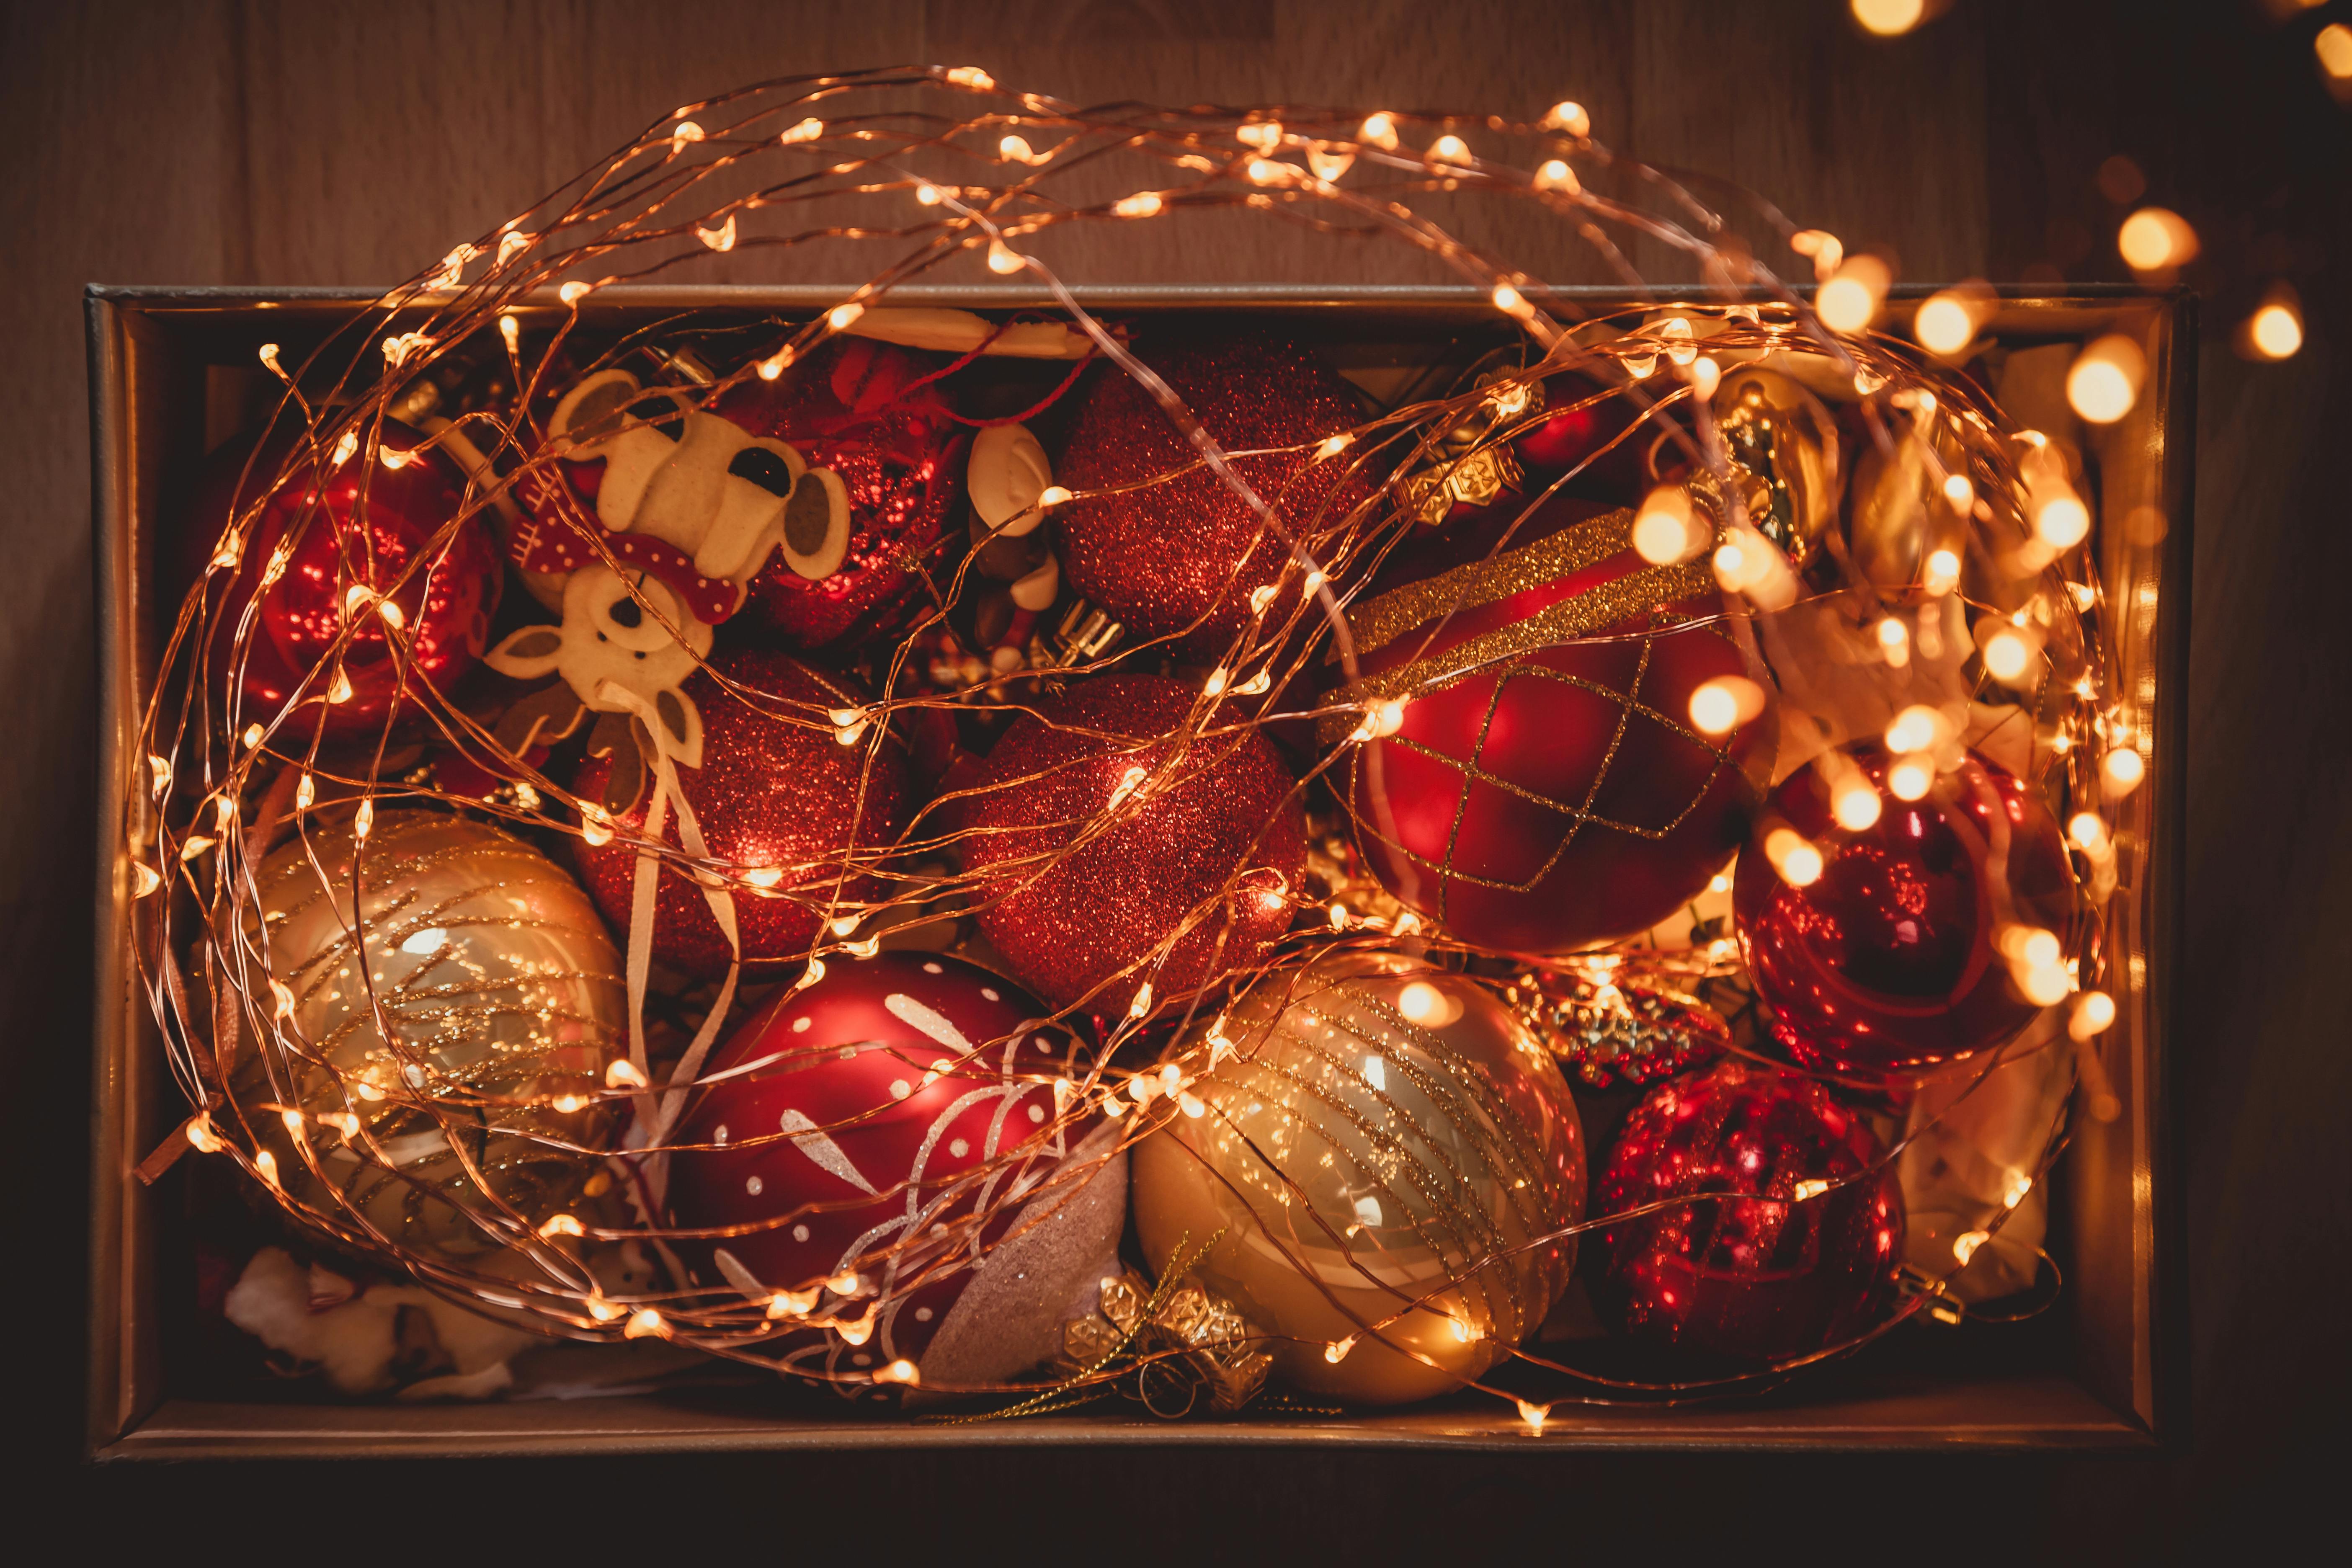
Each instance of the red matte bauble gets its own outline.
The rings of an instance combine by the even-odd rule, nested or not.
[[[1973,752],[1959,769],[1941,774],[1920,801],[1901,801],[1886,789],[1888,756],[1874,744],[1846,753],[1879,795],[1876,822],[1857,832],[1840,827],[1831,814],[1829,786],[1818,763],[1800,770],[1779,786],[1738,864],[1733,909],[1747,964],[1780,1050],[1808,1068],[1863,1077],[1901,1074],[1986,1049],[2013,1036],[2040,1010],[2019,993],[1994,941],[2004,924],[2034,927],[2070,938],[2077,894],[2059,825],[2036,793]],[[1782,825],[1809,838],[1822,857],[1822,875],[1805,888],[1793,887],[1775,870],[1762,837]]]
[[[711,1055],[706,1077],[767,1061],[705,1090],[674,1135],[668,1192],[674,1224],[693,1230],[742,1227],[741,1235],[681,1243],[709,1285],[741,1285],[740,1269],[775,1291],[824,1289],[809,1316],[866,1322],[856,1343],[827,1333],[798,1356],[845,1373],[922,1356],[982,1267],[984,1248],[1002,1240],[1032,1200],[1058,1209],[1081,1174],[1048,1182],[1088,1125],[1058,1120],[1053,1082],[1068,1068],[1068,1037],[1033,1026],[1044,1009],[1010,983],[963,961],[927,952],[889,951],[869,958],[830,960],[823,979],[785,994]],[[1048,1268],[1099,1269],[1105,1258],[1070,1257],[1058,1247]],[[1124,1206],[1123,1182],[1101,1241],[1113,1248]],[[1066,1284],[1049,1305],[1060,1310],[1092,1276]]]
[[[1212,660],[1227,648],[1250,616],[1250,594],[1278,580],[1290,560],[1289,547],[1216,475],[1154,398],[1118,366],[1107,366],[1091,374],[1056,468],[1056,482],[1081,494],[1055,517],[1065,574],[1072,586],[1125,626],[1130,641],[1171,637],[1181,654]],[[1229,452],[1294,448],[1232,458],[1232,467],[1303,543],[1338,525],[1371,490],[1355,473],[1355,453],[1318,459],[1315,449],[1325,437],[1361,423],[1363,413],[1346,384],[1303,346],[1277,336],[1253,334],[1192,342],[1163,341],[1144,345],[1139,355],[1180,396],[1206,431]]]
[[[348,700],[325,706],[329,735],[354,735],[415,709],[423,685],[446,693],[482,654],[503,581],[496,547],[478,513],[436,542],[464,505],[466,478],[446,454],[418,450],[397,468],[353,458],[324,468],[299,468],[265,502],[242,542],[238,567],[207,581],[206,612],[216,626],[216,658],[227,661],[247,605],[260,601],[237,668],[241,701],[234,722],[273,720],[350,629],[340,661],[352,690]],[[292,444],[272,439],[258,449],[241,442],[213,457],[198,480],[186,532],[192,574],[204,572],[231,520],[276,474]],[[426,438],[406,425],[385,418],[379,433],[386,453],[412,452]],[[366,587],[399,607],[401,628],[396,633],[366,598],[352,603],[353,588]],[[290,535],[293,545],[275,583],[260,586],[270,559]],[[324,698],[331,672],[310,683],[309,697]],[[395,637],[407,645],[404,658],[393,647]]]
[[[803,961],[835,899],[856,900],[871,891],[871,878],[845,872],[845,857],[855,847],[862,859],[890,845],[912,809],[903,752],[897,743],[842,745],[824,717],[835,707],[863,707],[868,699],[845,680],[777,652],[744,649],[718,654],[709,666],[782,712],[800,711],[814,721],[798,723],[757,710],[700,669],[683,684],[703,716],[702,766],[676,771],[712,859],[751,870],[781,869],[785,875],[770,888],[731,887],[747,973],[759,973]],[[657,962],[706,978],[724,974],[731,957],[728,943],[698,883],[666,863],[656,883],[653,955]],[[614,817],[615,837],[608,844],[576,847],[581,870],[600,909],[620,933],[629,931],[638,855],[626,840],[644,830],[651,791],[631,811]],[[572,787],[583,800],[600,799],[611,763],[593,756],[583,765]],[[664,842],[675,848],[681,840],[674,809],[664,825]]]
[[[1291,922],[1291,900],[1304,879],[1305,832],[1291,775],[1270,743],[1225,709],[1219,733],[1191,737],[1196,692],[1160,676],[1121,675],[1084,681],[1013,726],[988,758],[962,816],[966,863],[982,880],[980,929],[1020,976],[1059,1007],[1088,997],[1095,1012],[1120,1013],[1145,979],[1163,996],[1194,988],[1258,962]],[[1099,817],[1119,795],[1112,826],[1072,847],[1078,828]],[[1187,920],[1196,921],[1156,967],[1145,962]],[[1172,784],[1160,777],[1182,744]]]
[[[837,474],[849,500],[850,534],[840,567],[818,582],[796,574],[779,551],[751,581],[745,613],[799,648],[814,648],[881,626],[942,550],[947,520],[962,494],[963,461],[971,429],[955,422],[947,382],[921,380],[940,366],[933,357],[866,339],[837,339],[772,383],[750,378],[721,398],[713,409],[753,433],[792,444],[811,466]]]
[[[1652,567],[1630,548],[1631,512],[1554,495],[1520,523],[1516,507],[1458,521],[1410,549],[1350,616],[1368,691],[1404,702],[1400,728],[1350,753],[1348,795],[1364,858],[1391,892],[1465,943],[1527,953],[1556,952],[1647,929],[1697,895],[1739,846],[1778,742],[1770,703],[1725,737],[1699,733],[1688,711],[1693,692],[1714,678],[1750,676],[1703,562]],[[1493,546],[1516,523],[1507,550]]]
[[[1906,1225],[1900,1190],[1892,1167],[1866,1176],[1884,1153],[1864,1120],[1811,1079],[1732,1058],[1658,1087],[1627,1118],[1594,1193],[1592,1213],[1604,1216],[1688,1195],[1694,1199],[1609,1226],[1602,1235],[1605,1260],[1593,1291],[1597,1303],[1625,1334],[1685,1351],[1762,1363],[1809,1355],[1852,1340],[1881,1321],[1894,1298]],[[1799,1201],[1800,1182],[1832,1183],[1828,1190]]]

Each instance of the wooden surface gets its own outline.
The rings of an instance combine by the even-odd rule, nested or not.
[[[520,206],[678,103],[764,75],[940,58],[1078,101],[1311,101],[1531,113],[1561,95],[1588,104],[1601,137],[1641,157],[1734,178],[1853,243],[1890,246],[1908,279],[2115,275],[2102,250],[2117,212],[2091,185],[2101,160],[2126,152],[2208,237],[2213,323],[2203,360],[2189,748],[2189,938],[2197,966],[2183,1017],[2193,1436],[2164,1462],[1919,1468],[1885,1463],[1459,1462],[1070,1455],[1052,1468],[1107,1521],[1150,1521],[1140,1488],[1206,1502],[1169,1528],[1224,1547],[1376,1545],[1495,1525],[1579,1552],[1602,1542],[1689,1543],[1759,1519],[1885,1531],[1893,1548],[1969,1536],[1970,1545],[2160,1555],[2302,1504],[2351,1395],[2343,1317],[2352,1248],[2345,1118],[2352,1095],[2352,1036],[2337,999],[2352,954],[2352,816],[2342,806],[2352,738],[2352,541],[2337,475],[2352,405],[2344,371],[2347,167],[2346,121],[2315,79],[2308,18],[2274,31],[2253,3],[2188,8],[1959,1],[1917,36],[1886,44],[1860,38],[1834,0],[1295,4],[1201,0],[861,0],[857,4],[8,5],[0,38],[0,434],[11,479],[0,521],[12,601],[0,621],[0,1026],[16,1295],[16,1423],[58,1461],[73,1449],[87,1027],[90,760],[87,421],[79,292],[84,282],[380,283],[412,271]],[[1265,226],[1171,242],[1097,229],[1055,257],[1066,272],[1112,280],[1402,279],[1400,252],[1314,260],[1295,238]],[[703,1499],[745,1486],[816,1518],[829,1499],[875,1509],[880,1485],[924,1487],[942,1510],[987,1510],[1046,1478],[1034,1457],[1007,1456],[877,1477],[844,1460],[729,1461],[672,1484]],[[2225,329],[2282,268],[2305,290],[2313,342],[2288,365],[2251,367],[2230,353]],[[84,1479],[47,1491],[131,1514],[278,1485],[256,1472]],[[1558,277],[1557,238],[1500,225],[1465,237]],[[605,1470],[512,1473],[592,1504]],[[818,280],[746,255],[732,276]]]

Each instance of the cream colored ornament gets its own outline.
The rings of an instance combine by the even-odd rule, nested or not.
[[[279,1006],[270,1043],[245,1042],[230,1073],[236,1111],[273,1161],[279,1188],[347,1234],[446,1259],[494,1254],[571,1205],[597,1168],[619,1116],[601,1095],[606,1066],[625,1048],[625,996],[621,961],[585,892],[540,851],[484,823],[436,812],[384,811],[357,844],[348,826],[312,829],[269,856],[257,879],[263,929],[246,935],[264,953]],[[352,894],[354,849],[362,845],[356,909]]]
[[[1221,1025],[1236,1051],[1181,1090],[1203,1107],[1195,1118],[1179,1100],[1166,1123],[1133,1150],[1137,1229],[1154,1268],[1224,1232],[1192,1272],[1267,1334],[1278,1375],[1311,1394],[1364,1404],[1395,1404],[1443,1394],[1484,1373],[1538,1327],[1570,1276],[1573,1240],[1541,1240],[1582,1217],[1587,1172],[1578,1114],[1561,1073],[1525,1026],[1477,983],[1397,955],[1354,953],[1265,975]]]
[[[1851,563],[1884,598],[1897,604],[1913,602],[1927,576],[1929,557],[1941,550],[1964,562],[1970,560],[1968,521],[1944,494],[1945,476],[1968,472],[1967,456],[1948,421],[1937,419],[1933,440],[1915,431],[1896,433],[1891,454],[1881,451],[1874,443],[1864,443],[1853,481],[1847,528]]]
[[[1022,424],[984,426],[973,438],[967,462],[967,490],[976,513],[992,532],[1005,537],[1018,537],[1033,531],[1045,518],[1037,500],[1052,481],[1051,465],[1038,439]]]
[[[2048,1224],[2046,1195],[2037,1178],[2074,1084],[2074,1045],[2062,1034],[2032,1049],[2006,1047],[1997,1066],[1979,1058],[1957,1063],[1920,1081],[1908,1111],[1906,1147],[1897,1165],[1906,1216],[1906,1261],[1928,1278],[1948,1279],[1951,1292],[1967,1305],[1999,1299],[2032,1287]]]

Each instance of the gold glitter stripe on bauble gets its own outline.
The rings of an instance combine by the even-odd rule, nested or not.
[[[1704,559],[1671,566],[1646,568],[1556,604],[1526,619],[1485,633],[1399,668],[1366,677],[1347,694],[1357,705],[1417,696],[1478,668],[1569,641],[1629,620],[1645,611],[1715,590],[1711,566]],[[1328,713],[1318,723],[1318,738],[1326,744],[1337,743],[1361,721],[1358,712]],[[1670,624],[1642,628],[1646,634],[1672,630]]]
[[[1583,521],[1529,544],[1396,588],[1349,612],[1349,627],[1360,657],[1370,654],[1404,633],[1448,613],[1485,606],[1591,566],[1630,548],[1633,510],[1621,509]]]

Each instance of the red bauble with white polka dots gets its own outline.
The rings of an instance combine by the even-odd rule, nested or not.
[[[668,1200],[676,1227],[708,1234],[679,1244],[707,1286],[787,1293],[785,1367],[852,1389],[905,1384],[909,1366],[925,1387],[971,1387],[1011,1379],[1055,1352],[1062,1321],[1111,1274],[1126,1205],[1125,1157],[1113,1135],[1087,1142],[1097,1119],[1058,1114],[1056,1084],[1072,1068],[1070,1037],[1041,1023],[1045,1009],[1008,981],[959,959],[921,952],[885,952],[868,959],[833,959],[821,980],[786,994],[711,1057],[705,1078],[751,1068],[706,1090],[675,1133]]]

